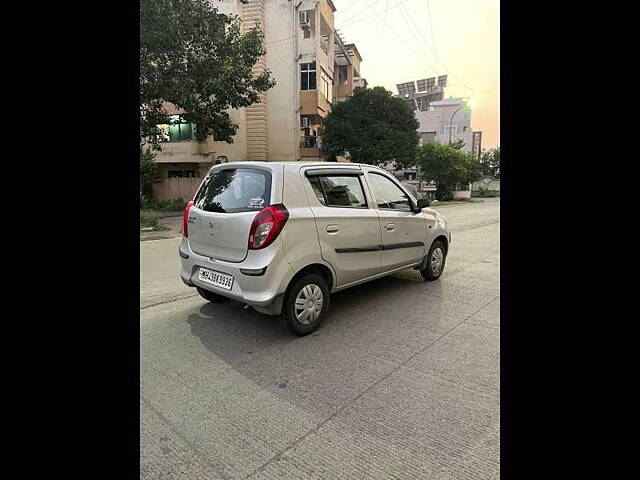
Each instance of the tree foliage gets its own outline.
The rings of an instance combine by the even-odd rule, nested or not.
[[[453,140],[450,144],[450,147],[456,150],[463,150],[461,149],[465,146],[465,142],[461,139],[455,139],[457,140]]]
[[[419,124],[412,112],[404,101],[382,87],[368,89],[357,87],[352,96],[334,105],[332,111],[323,121],[322,154],[331,159],[341,155],[348,155],[353,162],[377,165],[395,160],[397,167],[412,165],[415,161],[416,150],[419,142]]]
[[[252,68],[265,52],[262,33],[259,26],[242,35],[239,20],[220,13],[207,0],[140,0],[140,136],[149,139],[154,149],[160,149],[158,142],[159,131],[156,125],[170,123],[164,104],[169,102],[185,112],[183,116],[184,121],[195,125],[195,138],[202,142],[211,134],[216,140],[231,143],[238,126],[231,121],[226,109],[245,107],[258,102],[260,94],[271,88],[275,83],[268,70],[258,75],[252,74]]]
[[[153,199],[153,191],[152,187],[154,182],[160,180],[159,165],[154,160],[156,154],[152,152],[150,148],[148,148],[143,151],[141,149],[140,158],[140,190],[142,195],[145,200]]]
[[[500,148],[498,148],[487,150],[482,151],[480,160],[481,168],[483,174],[491,176],[498,179],[500,178]]]
[[[417,163],[421,167],[423,178],[430,181],[435,181],[437,186],[436,197],[440,200],[450,199],[451,192],[458,185],[465,185],[478,179],[480,175],[480,162],[473,154],[464,152],[452,145],[445,145],[435,142],[428,142],[419,147],[417,157]]]

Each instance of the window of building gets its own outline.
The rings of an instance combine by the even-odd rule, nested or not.
[[[341,84],[343,84],[347,82],[348,78],[348,67],[345,65],[341,65],[337,67],[336,72],[336,83]]]
[[[160,132],[160,142],[172,142],[189,141],[193,139],[193,128],[191,124],[185,122],[180,115],[170,115],[170,124],[164,124],[158,125]]]
[[[388,178],[379,174],[372,173],[368,175],[373,189],[377,204],[378,209],[387,209],[405,211],[411,211],[410,201],[408,196],[392,181]]]
[[[430,103],[428,97],[424,96],[422,97],[417,97],[416,100],[417,106],[420,111],[428,111],[429,109],[429,105]]]
[[[195,178],[195,170],[168,170],[168,178]]]
[[[442,133],[447,134],[449,134],[449,131],[450,129],[452,134],[457,134],[458,132],[458,126],[456,125],[451,125],[453,126],[448,125],[444,125],[443,128]]]
[[[317,176],[309,177],[309,180],[317,197],[321,204],[331,207],[367,208],[367,205],[362,185],[358,175],[351,176]]]
[[[303,63],[300,65],[301,69],[301,90],[314,90],[317,88],[316,83],[316,62],[312,62],[310,63]]]

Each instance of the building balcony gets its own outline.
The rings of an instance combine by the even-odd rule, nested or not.
[[[331,104],[319,90],[300,90],[300,108],[301,106],[300,115],[317,115],[323,118],[327,116],[331,109]]]
[[[315,136],[306,136],[301,138],[300,143],[300,153],[301,157],[321,160],[321,137]]]
[[[187,141],[171,142],[161,142],[162,151],[158,152],[155,161],[158,163],[182,163],[203,162],[208,160],[206,153],[206,143],[200,143],[193,141],[185,140]]]
[[[300,148],[317,148],[317,149],[321,148],[322,143],[321,137],[317,136],[303,136],[305,137],[301,137],[300,144]]]

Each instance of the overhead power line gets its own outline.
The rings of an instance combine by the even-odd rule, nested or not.
[[[428,15],[429,23],[431,32],[433,48],[434,56],[436,60],[436,74],[439,74],[438,69],[437,55],[436,48],[435,34],[433,25],[432,20],[431,11],[430,7],[429,0],[426,0]]]
[[[370,8],[364,7],[354,15],[351,16],[344,20],[344,22],[349,22],[353,19],[364,13],[365,13],[371,8],[368,4],[366,5]],[[380,0],[375,0],[374,2],[374,6],[378,1]],[[360,20],[355,20],[358,21]]]
[[[339,22],[341,26],[342,27],[356,23],[366,20],[367,20],[380,15],[380,13],[376,11],[373,15],[371,15],[355,20],[351,21],[351,19],[356,17],[350,17],[350,19],[345,20],[344,23],[340,22]],[[405,3],[410,0],[400,0],[393,6],[388,8],[391,10],[397,7],[402,3]],[[359,13],[363,13],[369,10],[369,9],[365,9]]]

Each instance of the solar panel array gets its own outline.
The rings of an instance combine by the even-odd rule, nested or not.
[[[416,92],[416,89],[415,84],[412,80],[411,82],[401,83],[402,84],[397,84],[398,94],[403,97],[408,94],[412,94]]]

